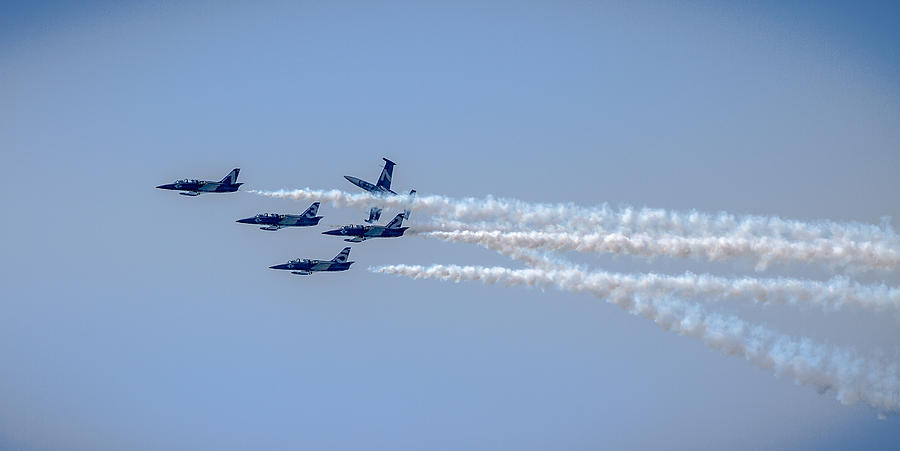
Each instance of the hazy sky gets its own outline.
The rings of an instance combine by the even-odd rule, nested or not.
[[[900,442],[900,418],[877,419],[870,406],[848,405],[684,338],[589,296],[556,291],[406,279],[370,273],[368,266],[394,263],[520,265],[479,247],[411,237],[353,244],[352,271],[298,278],[266,267],[298,257],[332,258],[345,243],[319,233],[329,226],[363,219],[365,210],[322,205],[322,226],[267,233],[233,221],[261,212],[302,212],[308,204],[241,193],[190,198],[152,188],[179,178],[219,179],[238,166],[246,189],[333,188],[359,191],[340,176],[376,180],[383,155],[395,160],[394,188],[454,196],[503,196],[531,201],[642,206],[880,223],[885,215],[900,219],[900,7],[890,2],[857,3],[579,2],[346,2],[26,3],[0,6],[0,148],[4,159],[0,325],[0,449],[492,449],[794,449],[889,448]],[[900,360],[900,316],[848,309],[840,311],[730,304],[721,309],[790,334]],[[751,262],[708,264],[695,261],[573,255],[578,262],[613,271],[708,272],[724,275],[755,275]],[[801,265],[774,267],[762,273],[826,279],[835,271]],[[861,281],[900,284],[896,272],[849,274]]]

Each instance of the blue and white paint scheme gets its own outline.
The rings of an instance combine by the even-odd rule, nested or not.
[[[348,260],[351,247],[346,247],[336,256],[330,260],[302,259],[295,259],[283,264],[270,266],[269,269],[287,270],[291,271],[291,274],[300,275],[310,275],[314,272],[323,272],[346,271],[354,262]]]
[[[256,216],[237,220],[238,223],[264,225],[259,230],[274,231],[287,227],[297,227],[316,226],[323,217],[316,215],[321,202],[314,202],[305,212],[300,215],[296,215],[272,213],[258,214]]]
[[[346,179],[355,185],[371,193],[383,195],[388,194],[396,195],[397,193],[391,190],[392,174],[395,163],[383,157],[385,164],[377,183],[372,185],[371,183],[352,176],[345,176]]]
[[[391,190],[392,177],[392,173],[395,163],[384,157],[385,164],[376,185],[352,176],[343,176],[350,182],[366,191],[379,196],[397,195],[397,193]],[[365,221],[371,223],[379,220],[382,211],[381,207],[373,206],[370,210],[368,219]]]
[[[341,236],[348,237],[343,241],[352,242],[361,242],[371,238],[387,238],[403,236],[404,232],[409,228],[402,225],[403,220],[409,218],[410,211],[407,210],[396,215],[393,220],[384,226],[366,225],[346,225],[336,229],[323,232],[323,234],[335,236]],[[410,196],[415,196],[415,190],[411,190]]]
[[[166,184],[155,187],[159,189],[182,191],[178,194],[189,196],[197,196],[202,193],[217,193],[236,192],[243,183],[236,183],[240,169],[235,167],[225,178],[218,182],[193,179],[184,179],[178,180],[171,184]]]

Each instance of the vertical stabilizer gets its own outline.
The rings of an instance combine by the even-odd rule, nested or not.
[[[236,183],[240,170],[239,168],[235,168],[224,178],[220,181],[220,183],[232,185]]]
[[[312,203],[310,207],[302,214],[303,217],[308,218],[314,218],[317,214],[318,209],[320,205],[320,202],[316,202]]]
[[[398,213],[391,222],[386,225],[386,228],[400,228],[405,215],[405,213]]]
[[[364,220],[366,221],[364,222],[371,223],[375,222],[379,220],[382,212],[382,208],[376,206],[372,206],[370,210],[368,219]]]
[[[391,161],[384,157],[385,165],[381,174],[377,182],[376,186],[381,187],[387,190],[390,190],[392,179],[392,171],[395,163]]]
[[[346,247],[336,256],[332,259],[332,262],[339,263],[343,263],[347,261],[349,257],[350,250],[351,248],[350,247]]]
[[[416,190],[411,190],[409,194],[409,197],[411,201],[415,198],[416,192]],[[410,211],[410,209],[406,209],[403,213],[404,219],[409,219]]]

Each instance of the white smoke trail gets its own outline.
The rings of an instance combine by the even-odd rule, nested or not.
[[[860,358],[849,350],[818,345],[807,339],[796,339],[759,326],[753,326],[736,317],[706,312],[701,306],[659,296],[656,290],[633,285],[628,287],[608,275],[586,274],[579,270],[562,270],[550,271],[539,269],[516,270],[499,267],[448,266],[438,265],[429,266],[391,265],[369,269],[375,272],[412,277],[459,281],[464,280],[480,280],[484,282],[544,287],[555,285],[561,289],[576,292],[586,292],[612,303],[632,313],[647,317],[664,329],[703,340],[708,346],[730,355],[741,356],[760,368],[791,376],[798,384],[810,385],[821,391],[834,389],[840,402],[850,405],[861,400],[882,412],[900,412],[900,364]]]
[[[747,215],[738,216],[726,213],[708,214],[697,212],[677,212],[658,209],[625,207],[613,209],[605,205],[597,207],[582,207],[571,204],[554,204],[532,203],[511,199],[499,199],[491,197],[455,199],[444,196],[423,195],[413,198],[406,195],[383,197],[365,193],[353,194],[338,190],[314,190],[308,189],[251,192],[269,197],[325,201],[340,206],[367,207],[374,203],[390,208],[415,208],[446,218],[469,222],[494,222],[508,232],[526,227],[589,233],[619,232],[623,234],[640,233],[665,233],[688,237],[708,237],[724,235],[734,235],[744,237],[768,237],[794,241],[813,241],[823,239],[900,246],[900,237],[894,232],[886,221],[880,226],[858,223],[838,223],[830,221],[805,222],[771,217]]]
[[[729,236],[711,237],[683,237],[670,235],[654,236],[643,234],[629,236],[620,233],[586,234],[536,231],[520,232],[454,230],[425,232],[425,236],[451,241],[479,244],[496,249],[522,248],[637,255],[643,257],[669,256],[683,258],[690,257],[714,261],[738,258],[747,258],[756,260],[758,270],[765,269],[770,263],[822,262],[837,266],[850,266],[861,269],[900,269],[900,254],[897,250],[869,243],[859,243],[821,239],[813,242],[791,242],[780,239],[767,238],[749,239]]]
[[[846,305],[873,310],[879,312],[890,310],[900,312],[900,287],[889,287],[884,284],[864,285],[844,277],[836,277],[824,282],[783,277],[775,278],[753,278],[747,277],[731,278],[702,274],[698,275],[688,272],[680,276],[670,276],[658,274],[626,274],[597,271],[592,272],[571,262],[544,252],[527,249],[510,248],[506,249],[492,249],[503,255],[524,263],[532,268],[553,271],[575,270],[602,279],[606,279],[608,284],[617,285],[621,288],[628,287],[637,295],[646,296],[651,292],[657,297],[672,295],[687,298],[702,297],[706,300],[712,300],[748,298],[762,304],[772,303],[785,304],[816,304],[826,311],[836,311]]]
[[[533,268],[552,270],[564,268],[581,268],[573,263],[557,257],[552,256],[545,252],[541,252],[529,249],[509,248],[511,249],[494,249],[500,254],[510,258],[524,263]]]
[[[582,268],[564,267],[565,263],[554,261],[548,257],[524,252],[514,252],[507,255],[525,262],[534,268],[518,270],[505,268],[490,268],[497,270],[506,270],[505,276],[526,277],[531,281],[550,284],[558,277],[564,278],[578,277],[590,288],[605,293],[613,290],[624,295],[658,298],[673,296],[684,298],[701,298],[705,300],[716,301],[724,299],[751,299],[762,304],[768,303],[802,305],[806,304],[819,306],[827,311],[835,311],[847,305],[877,311],[900,310],[900,288],[877,285],[864,285],[839,276],[824,282],[789,278],[753,278],[747,277],[731,278],[689,273],[676,276],[657,274],[625,274],[600,271],[588,271]],[[460,268],[437,265],[430,268]]]
[[[661,255],[719,260],[744,257],[755,258],[760,270],[773,262],[807,262],[822,261],[829,264],[850,266],[857,269],[900,269],[900,241],[888,225],[881,229],[874,226],[825,222],[815,224],[750,216],[740,218],[724,214],[713,216],[693,212],[686,214],[647,209],[637,210],[625,209],[615,212],[605,207],[591,209],[565,205],[530,204],[516,200],[480,199],[453,199],[442,196],[399,196],[381,197],[366,193],[352,194],[337,190],[251,191],[269,197],[325,201],[341,206],[371,206],[374,202],[387,207],[414,208],[448,217],[476,222],[468,227],[465,221],[449,221],[446,225],[454,230],[437,230],[431,235],[445,239],[472,242],[501,239],[525,246],[631,254],[648,257]],[[508,231],[542,223],[558,230],[572,228],[570,232],[536,231]],[[590,225],[592,232],[585,233],[577,228],[581,223]],[[424,231],[435,230],[433,225],[419,228]]]

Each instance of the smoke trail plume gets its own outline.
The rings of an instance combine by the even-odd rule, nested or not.
[[[894,247],[900,246],[900,238],[886,222],[880,226],[857,223],[838,223],[830,221],[805,222],[771,217],[722,213],[678,212],[659,209],[625,207],[613,209],[605,205],[597,207],[582,207],[571,204],[554,204],[532,203],[511,199],[499,199],[492,197],[455,199],[443,196],[430,195],[411,198],[405,195],[382,197],[366,193],[351,194],[338,190],[297,189],[273,191],[250,191],[264,196],[300,200],[321,200],[341,206],[367,207],[374,203],[390,208],[416,208],[451,220],[494,222],[507,231],[536,228],[589,233],[617,232],[621,233],[670,234],[688,237],[710,237],[724,235],[733,235],[746,238],[767,237],[793,241],[835,240],[886,245]]]
[[[702,274],[698,275],[688,272],[680,276],[670,276],[658,274],[626,274],[597,271],[591,272],[569,261],[535,250],[513,248],[509,249],[496,249],[500,254],[524,263],[532,268],[553,271],[575,270],[587,274],[589,278],[606,279],[606,284],[626,287],[637,295],[647,296],[651,293],[657,297],[672,295],[684,298],[702,297],[706,300],[734,299],[747,298],[762,304],[805,304],[818,305],[826,311],[836,311],[846,305],[873,310],[879,312],[890,310],[900,311],[900,288],[881,285],[864,285],[844,277],[835,277],[825,282],[782,277],[776,278],[753,278],[747,277],[731,278]]]
[[[579,279],[581,285],[602,294],[613,292],[628,296],[660,298],[671,296],[682,298],[700,298],[713,301],[724,299],[751,299],[763,304],[769,303],[802,305],[807,304],[819,306],[826,310],[837,310],[844,306],[851,306],[879,311],[900,310],[900,289],[883,285],[864,285],[839,276],[826,282],[788,278],[731,278],[689,273],[677,276],[654,274],[625,274],[600,271],[589,272],[581,268],[563,267],[564,262],[556,262],[546,257],[521,252],[509,255],[532,265],[535,269],[520,269],[446,266],[436,265],[429,268],[428,276],[449,279],[451,274],[459,280],[470,274],[478,274],[475,280],[482,280],[490,277],[491,273],[499,273],[509,280],[526,281],[528,285],[553,284],[556,279]],[[398,265],[385,268],[413,268]],[[419,266],[414,271],[426,271]]]
[[[764,269],[771,263],[811,263],[822,262],[833,265],[851,266],[863,269],[900,269],[900,251],[868,243],[838,242],[823,239],[812,242],[790,242],[780,239],[762,238],[754,240],[731,236],[709,237],[651,236],[646,234],[626,235],[620,233],[586,234],[535,231],[518,232],[454,230],[425,232],[425,236],[451,241],[479,244],[496,249],[524,248],[636,255],[643,257],[690,257],[712,261],[740,258],[755,259],[758,271]]]
[[[703,340],[707,345],[726,354],[741,356],[760,368],[791,376],[798,384],[810,385],[821,391],[835,389],[837,399],[846,405],[862,401],[883,412],[900,412],[900,364],[861,358],[850,350],[819,345],[807,339],[796,339],[759,326],[751,325],[736,317],[706,312],[700,305],[659,297],[657,291],[636,285],[623,289],[623,285],[605,275],[586,274],[578,270],[564,270],[550,271],[539,269],[516,270],[499,267],[448,266],[438,265],[430,266],[390,265],[370,269],[376,272],[419,278],[431,278],[456,281],[472,280],[509,285],[554,286],[564,290],[589,293],[628,311],[648,318],[664,329]]]

